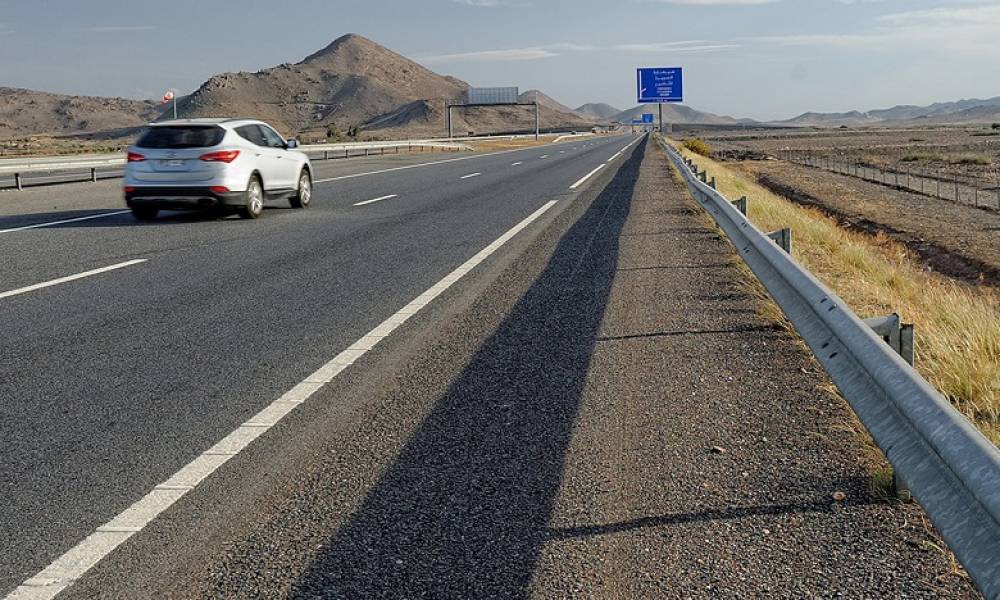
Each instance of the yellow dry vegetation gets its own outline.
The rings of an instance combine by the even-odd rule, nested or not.
[[[747,196],[749,217],[761,229],[767,231],[790,227],[793,233],[793,257],[832,289],[862,318],[895,312],[916,326],[916,366],[918,371],[981,429],[994,444],[1000,445],[1000,294],[990,288],[972,286],[926,270],[910,254],[906,247],[881,234],[874,236],[848,231],[818,210],[801,206],[776,195],[719,163],[681,148],[683,153],[716,180],[719,191],[729,199]]]

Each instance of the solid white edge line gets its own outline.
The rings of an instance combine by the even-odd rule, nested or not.
[[[476,154],[455,158],[390,168],[373,171],[328,178],[314,180],[314,184],[350,179],[367,176],[387,173],[411,169],[456,162],[501,155],[517,152],[522,152],[536,150],[538,147],[526,147],[481,154]],[[573,142],[561,142],[565,145]]]
[[[129,213],[131,210],[123,210],[107,213],[103,213],[73,218],[18,227],[0,230],[0,234],[8,233],[46,227],[68,223],[83,221],[107,217]]]
[[[599,166],[570,186],[570,190],[575,190],[584,183],[591,177],[607,165],[604,163]]]
[[[362,206],[389,199],[398,197],[398,194],[392,194],[360,202],[353,204],[356,208],[358,206]]]
[[[473,173],[462,176],[458,179],[462,179],[462,180],[480,176],[483,173],[477,172]]]
[[[606,162],[602,164],[580,179],[570,186],[570,190],[575,190],[608,164],[614,160],[637,141],[642,137],[638,138],[621,151],[613,156]]]
[[[25,581],[7,596],[6,600],[45,600],[53,598],[73,583],[119,546],[196,487],[230,459],[238,454],[340,373],[364,355],[411,317],[503,246],[507,242],[553,207],[558,202],[553,200],[546,203],[360,339],[210,448],[199,455],[179,471],[153,489],[127,509],[96,530],[35,575]]]
[[[136,259],[64,277],[0,293],[0,299],[7,298],[72,281],[115,270],[141,263],[147,262],[147,259]]]

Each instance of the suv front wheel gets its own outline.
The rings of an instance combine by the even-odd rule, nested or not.
[[[312,181],[308,170],[304,169],[300,174],[297,193],[289,198],[290,203],[293,208],[304,208],[308,207],[311,201],[312,189]]]
[[[244,204],[239,211],[241,217],[247,219],[255,219],[260,217],[263,212],[264,200],[264,191],[259,177],[255,175],[249,181],[245,195]]]

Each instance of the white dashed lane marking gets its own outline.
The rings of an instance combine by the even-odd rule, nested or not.
[[[395,194],[392,194],[356,203],[352,206],[362,206],[389,199],[396,198],[399,196]]]
[[[136,259],[68,276],[0,293],[0,299],[11,297],[38,290],[100,274],[130,266],[142,263],[147,262],[147,259]]]

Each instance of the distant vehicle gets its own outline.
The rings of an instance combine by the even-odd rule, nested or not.
[[[138,220],[153,220],[160,210],[220,209],[238,212],[242,218],[254,219],[262,215],[265,200],[288,199],[293,207],[304,208],[310,204],[312,193],[312,168],[308,157],[296,149],[299,145],[295,139],[285,140],[265,122],[248,119],[181,119],[152,124],[128,150],[123,184],[125,201]]]

